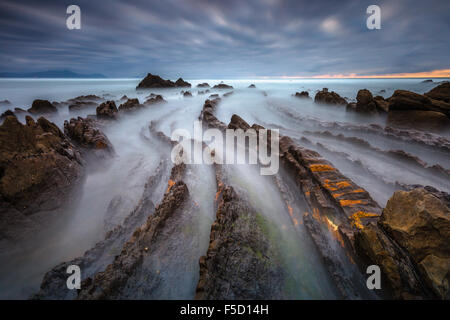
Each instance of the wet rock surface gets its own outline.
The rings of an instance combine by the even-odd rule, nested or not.
[[[33,101],[32,107],[27,110],[29,113],[34,114],[46,114],[57,113],[57,108],[51,103],[47,100],[40,100],[38,99]]]
[[[446,82],[439,85],[428,92],[424,95],[432,99],[436,100],[440,100],[445,102],[450,103],[450,82]]]
[[[132,98],[134,99],[129,99],[125,102],[120,105],[118,109],[118,111],[126,112],[129,111],[135,110],[143,107],[143,104],[142,106],[137,98]]]
[[[99,119],[116,119],[118,111],[118,110],[114,101],[106,101],[98,106],[96,109],[96,114]]]

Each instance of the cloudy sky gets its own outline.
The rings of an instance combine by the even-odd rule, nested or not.
[[[27,72],[54,69],[68,69],[81,73],[102,73],[110,77],[136,77],[150,72],[170,78],[221,78],[359,76],[430,72],[434,70],[437,75],[450,73],[450,0],[347,1],[275,0],[219,0],[175,0],[153,1],[146,0],[108,1],[81,0],[69,1],[46,1],[0,0],[0,72]],[[81,30],[68,30],[66,26],[66,7],[76,3],[81,9]],[[381,7],[381,30],[368,30],[366,26],[366,9],[372,3]]]

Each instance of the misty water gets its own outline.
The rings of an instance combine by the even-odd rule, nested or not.
[[[209,94],[223,94],[231,90],[211,90],[208,94],[198,95],[206,88],[196,88],[197,84],[207,82],[212,86],[222,81],[209,79],[191,80],[193,98],[183,97],[180,93],[181,89],[157,89],[136,91],[137,79],[78,80],[60,79],[0,79],[0,100],[9,100],[12,106],[0,106],[0,113],[13,108],[28,109],[35,98],[59,102],[83,95],[94,94],[120,104],[119,100],[123,95],[143,102],[150,92],[163,95],[167,103],[152,105],[134,113],[124,115],[116,122],[104,127],[104,132],[113,145],[116,155],[103,163],[89,163],[83,183],[74,193],[70,204],[56,212],[43,222],[38,217],[28,216],[29,222],[39,225],[33,232],[24,234],[18,242],[0,246],[0,298],[27,298],[38,290],[44,274],[57,264],[78,257],[103,239],[112,226],[122,223],[141,198],[146,182],[162,161],[169,161],[170,149],[149,134],[149,126],[152,121],[156,129],[168,136],[176,129],[182,128],[191,131]],[[368,88],[373,94],[389,98],[397,88],[423,93],[434,87],[437,83],[424,83],[418,79],[328,79],[274,80],[222,80],[235,88],[233,94],[222,99],[215,112],[218,119],[225,123],[229,122],[232,115],[236,113],[250,124],[257,123],[271,129],[280,129],[280,134],[290,136],[301,146],[317,151],[343,173],[369,192],[382,208],[394,191],[403,186],[418,184],[431,186],[450,193],[449,175],[440,174],[430,167],[437,165],[450,170],[450,154],[448,150],[416,141],[397,138],[382,132],[386,124],[386,116],[363,115],[346,112],[345,107],[317,105],[311,100],[298,99],[292,96],[295,92],[306,91],[313,97],[316,91],[326,87],[353,102],[359,89]],[[272,180],[260,176],[259,171],[250,166],[235,166],[226,170],[231,184],[245,191],[251,203],[273,226],[282,231],[279,243],[289,277],[289,297],[294,298],[337,298],[338,295],[313,243],[307,234],[304,226],[293,222]],[[165,265],[170,267],[153,298],[193,298],[198,277],[198,260],[208,249],[210,227],[215,218],[214,199],[216,184],[212,167],[205,165],[189,167],[185,181],[192,199],[199,206],[186,221],[193,225],[184,226],[184,239],[191,239],[191,246],[180,252],[174,249]],[[66,107],[47,119],[55,122],[62,130],[64,121],[74,117],[95,114],[95,106],[71,113]],[[168,174],[167,169],[151,199],[155,206],[160,201],[167,186]],[[401,150],[421,160],[426,166],[419,166],[393,154],[393,150]],[[433,138],[450,139],[450,128],[446,131],[429,133]],[[112,215],[109,208],[114,200],[119,204]],[[305,203],[299,198],[297,211],[301,212]],[[367,143],[356,143],[352,137],[362,140]],[[18,114],[18,119],[23,122],[25,115]],[[370,128],[371,123],[378,126],[381,130]],[[246,88],[252,83],[256,85],[256,89]],[[120,248],[116,248],[111,257],[120,252]],[[157,251],[162,256],[167,252],[162,249]]]

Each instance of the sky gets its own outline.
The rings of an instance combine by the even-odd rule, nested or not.
[[[259,0],[220,0],[175,0],[153,1],[146,0],[108,1],[81,0],[59,1],[0,0],[0,72],[31,72],[47,70],[66,69],[81,73],[101,73],[109,77],[139,77],[149,72],[168,78],[202,79],[279,77],[284,78],[309,77],[323,77],[450,76],[450,0],[345,1]],[[69,30],[66,26],[66,8],[73,3],[81,8],[81,30]],[[366,27],[367,7],[374,4],[381,8],[381,30],[370,30]]]

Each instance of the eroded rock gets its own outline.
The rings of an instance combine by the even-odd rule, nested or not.
[[[316,93],[314,100],[317,103],[327,104],[338,105],[347,105],[347,101],[334,91],[329,92],[327,88],[323,88],[323,90]]]

